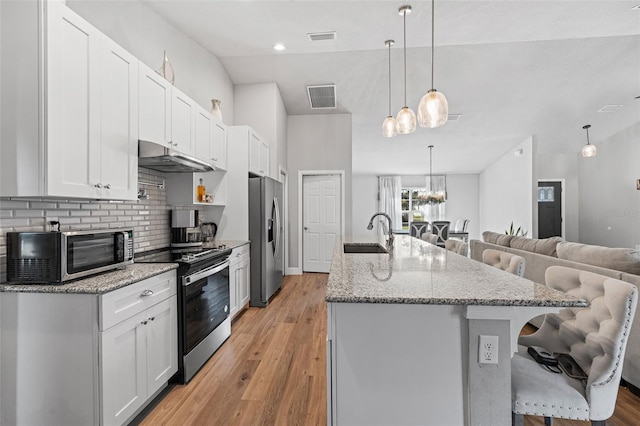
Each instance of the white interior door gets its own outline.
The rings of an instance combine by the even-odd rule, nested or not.
[[[310,175],[303,177],[303,265],[303,272],[317,272],[328,273],[330,269],[333,250],[337,238],[341,230],[341,188],[340,175]]]

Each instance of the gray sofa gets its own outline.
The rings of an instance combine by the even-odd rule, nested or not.
[[[557,265],[587,271],[628,282],[640,287],[640,252],[635,250],[623,248],[611,248],[567,242],[558,237],[554,237],[546,239],[534,239],[518,236],[512,236],[488,231],[484,231],[483,236],[484,241],[470,240],[470,255],[472,259],[482,262],[482,252],[486,249],[491,249],[503,251],[521,256],[525,259],[524,278],[540,283],[545,283],[545,271],[551,266]],[[622,376],[624,380],[635,387],[636,393],[640,388],[640,313],[634,319],[627,347]],[[532,320],[531,323],[539,327],[542,322],[542,316]]]

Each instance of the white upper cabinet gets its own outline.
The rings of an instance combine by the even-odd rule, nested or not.
[[[227,170],[227,130],[225,125],[213,118],[212,123],[212,131],[211,154],[211,159],[213,162],[216,169],[223,170]]]
[[[214,165],[216,170],[226,171],[227,167],[227,135],[226,126],[218,121],[216,118],[203,108],[196,104],[195,109],[195,118],[194,122],[195,128],[195,157]]]
[[[2,37],[0,49],[3,97],[0,163],[3,173],[0,196],[44,196],[113,199],[137,199],[137,150],[138,128],[137,103],[138,92],[137,75],[137,60],[60,2],[2,2],[1,26],[15,37]],[[42,44],[36,35],[45,30]],[[5,103],[12,99],[12,109]]]
[[[171,111],[172,97],[171,93],[172,85],[166,80],[149,67],[140,62],[139,65],[139,140],[155,142],[166,147],[171,147]]]
[[[249,152],[249,172],[262,176],[269,176],[269,145],[265,140],[252,129],[250,129]]]
[[[195,151],[194,147],[195,141],[194,132],[195,128],[194,124],[195,112],[195,102],[175,87],[172,87],[171,106],[171,143],[174,149],[187,154],[194,155]]]

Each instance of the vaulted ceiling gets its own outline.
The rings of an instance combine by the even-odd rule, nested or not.
[[[584,124],[591,124],[591,141],[597,143],[640,119],[640,71],[640,6],[640,1],[481,1],[435,1],[435,88],[447,95],[450,114],[461,114],[461,118],[436,129],[419,129],[413,134],[388,139],[381,136],[381,125],[388,112],[388,53],[384,40],[395,39],[391,53],[392,115],[403,106],[403,25],[397,9],[407,3],[396,1],[143,1],[219,58],[234,84],[277,82],[289,115],[351,113],[353,126],[353,173],[419,174],[427,172],[428,144],[434,144],[434,173],[476,173],[533,134],[542,152],[579,152],[585,141]],[[416,111],[421,97],[430,87],[431,1],[412,1],[413,14],[407,15],[407,105]],[[307,97],[306,85],[335,84],[338,107],[334,110],[311,110]],[[331,41],[309,41],[308,33],[335,31],[338,37]],[[606,105],[623,105],[617,112],[597,112]],[[285,51],[273,51],[274,43],[285,43]]]

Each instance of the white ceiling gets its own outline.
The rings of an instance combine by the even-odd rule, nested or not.
[[[219,58],[234,84],[277,82],[289,115],[351,113],[353,126],[353,173],[390,174],[427,174],[428,144],[434,144],[434,173],[476,173],[533,134],[543,152],[578,152],[587,139],[581,126],[591,123],[590,140],[595,143],[640,120],[640,78],[640,9],[633,9],[640,0],[624,1],[480,1],[436,1],[435,88],[447,95],[450,114],[463,114],[461,119],[436,129],[418,129],[416,133],[388,139],[381,137],[381,125],[388,112],[388,52],[384,40],[396,39],[391,51],[392,71],[392,115],[403,106],[402,51],[402,18],[397,12],[403,1],[161,1],[144,1],[164,17]],[[422,95],[430,88],[431,1],[410,1],[414,13],[407,16],[407,104],[415,111]],[[310,110],[305,87],[317,84],[336,84],[338,110],[324,111]],[[336,41],[310,42],[306,33],[337,31]],[[609,104],[624,105],[617,113],[600,113],[597,109]],[[271,47],[279,41],[288,47],[284,52],[276,52]]]

